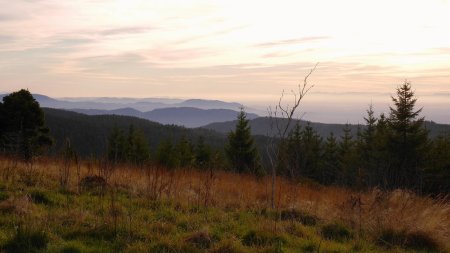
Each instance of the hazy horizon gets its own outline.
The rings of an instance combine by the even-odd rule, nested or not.
[[[306,120],[330,123],[362,123],[368,105],[373,102],[376,112],[387,112],[396,88],[406,80],[410,81],[418,99],[418,108],[424,107],[423,114],[428,120],[450,124],[450,33],[450,2],[443,0],[419,1],[359,1],[355,0],[333,1],[329,0],[309,1],[190,1],[97,0],[63,1],[54,0],[13,1],[0,0],[3,7],[0,11],[0,91],[9,92],[27,87],[31,92],[54,97],[158,97],[213,99],[240,103],[263,110],[276,104],[283,89],[288,92],[298,84],[315,64],[320,63],[308,81],[315,86],[304,100],[300,110]]]

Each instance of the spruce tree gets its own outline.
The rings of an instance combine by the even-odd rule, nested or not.
[[[308,122],[306,126],[303,129],[298,123],[290,133],[286,141],[286,147],[284,151],[286,154],[286,159],[282,159],[285,163],[283,167],[287,168],[287,172],[292,178],[297,177],[305,177],[317,180],[321,177],[318,176],[321,147],[321,138]]]
[[[415,110],[416,99],[412,90],[409,82],[405,81],[401,86],[397,88],[397,97],[392,97],[395,106],[390,107],[390,113],[388,123],[390,129],[389,144],[389,150],[393,156],[390,181],[390,187],[415,188],[419,186],[422,177],[421,173],[424,165],[425,155],[428,139],[428,134],[424,126],[424,118],[419,116],[422,109]]]
[[[196,167],[202,169],[208,169],[213,163],[213,153],[210,146],[205,143],[204,139],[201,135],[197,140],[197,144],[195,148],[195,159]]]
[[[366,111],[367,115],[364,117],[365,125],[363,128],[358,128],[358,132],[356,144],[357,155],[359,159],[358,160],[358,166],[361,170],[365,177],[360,179],[365,180],[365,183],[371,186],[375,185],[376,180],[377,160],[377,152],[376,139],[377,123],[378,119],[374,115],[373,106],[371,103]]]
[[[22,90],[9,94],[3,98],[3,102],[0,107],[0,150],[12,154],[17,155],[24,160],[29,161],[33,155],[40,151],[42,148],[51,146],[53,141],[49,134],[49,129],[45,125],[44,113],[39,104],[28,90]]]
[[[336,138],[332,132],[330,132],[329,136],[328,136],[324,145],[323,152],[321,167],[321,178],[320,183],[327,184],[332,184],[336,182],[339,171],[339,161],[338,163],[339,155],[339,149],[338,144]]]
[[[167,139],[160,142],[156,150],[155,158],[156,162],[159,166],[162,166],[170,169],[174,169],[178,167],[179,167],[179,158],[175,150],[175,148],[171,140]]]
[[[427,192],[435,194],[450,193],[450,133],[445,135],[440,135],[433,140],[432,143],[429,154],[429,158],[424,175],[425,186],[424,187]]]
[[[144,134],[140,129],[135,129],[134,125],[130,125],[126,143],[126,147],[127,159],[129,163],[136,165],[140,165],[140,166],[144,164],[150,160],[150,149],[148,143]]]
[[[348,185],[352,186],[356,181],[357,172],[356,169],[356,158],[355,154],[353,137],[351,131],[349,124],[347,122],[343,129],[343,135],[341,136],[341,140],[338,146],[338,156],[339,172],[337,180],[342,185]]]
[[[246,118],[246,114],[242,108],[237,118],[237,122],[236,126],[235,131],[230,132],[228,136],[228,142],[226,145],[225,149],[227,157],[233,169],[239,172],[249,172],[258,173],[260,169],[260,160],[258,152],[255,146],[248,120]]]
[[[190,140],[185,136],[187,135],[183,135],[178,142],[175,148],[175,150],[179,159],[179,163],[180,167],[185,168],[191,167],[194,163],[195,159],[195,157],[193,149],[194,149],[192,144]]]
[[[111,133],[108,138],[108,147],[107,151],[108,159],[114,163],[125,162],[127,157],[126,156],[126,137],[124,131],[120,129],[115,125],[113,128]]]
[[[289,176],[293,178],[300,176],[302,173],[302,163],[304,159],[303,154],[304,156],[304,146],[302,140],[302,131],[301,126],[297,123],[293,130],[289,134],[285,144],[286,146],[283,151],[280,155],[284,155],[286,157],[280,158],[280,163],[284,163],[281,167],[286,171],[281,171],[281,173]]]

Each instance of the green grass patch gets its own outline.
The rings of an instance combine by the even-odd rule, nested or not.
[[[45,192],[40,190],[32,190],[29,194],[29,195],[31,199],[35,204],[52,205],[54,204],[50,197],[49,197],[48,193]]]
[[[29,253],[38,252],[41,250],[46,249],[49,242],[49,237],[45,232],[41,231],[35,231],[31,230],[23,229],[19,227],[17,231],[13,237],[8,241],[6,243],[3,247],[4,252],[9,253]]]
[[[340,223],[332,223],[334,224],[330,224],[324,225],[321,229],[321,233],[324,238],[328,240],[332,240],[340,242],[343,242],[349,240],[353,238],[353,234],[350,229],[349,229],[344,225]]]
[[[263,231],[259,231],[251,230],[243,236],[242,240],[242,244],[246,246],[253,247],[262,247],[271,246],[280,242],[285,244],[285,239],[280,236],[275,235],[271,233]]]
[[[315,216],[302,211],[300,211],[293,209],[289,209],[287,210],[282,210],[280,213],[280,219],[283,220],[288,220],[297,221],[306,226],[315,226],[318,222],[319,218]]]

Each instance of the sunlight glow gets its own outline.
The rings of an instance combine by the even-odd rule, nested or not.
[[[242,102],[276,97],[281,90],[294,86],[315,63],[321,63],[313,77],[318,92],[370,92],[374,94],[392,92],[396,85],[408,77],[419,94],[450,93],[450,2],[441,0],[419,1],[320,0],[316,1],[236,1],[129,0],[61,1],[57,0],[15,1],[0,0],[0,4],[5,7],[0,10],[0,74],[2,81],[1,91],[11,91],[25,86],[37,92],[55,96],[163,96],[172,95],[227,99]],[[23,72],[30,74],[24,78]],[[265,100],[260,103],[272,102]]]

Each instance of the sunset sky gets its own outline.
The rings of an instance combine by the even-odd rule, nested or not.
[[[315,86],[305,99],[301,109],[306,119],[323,122],[360,123],[369,103],[374,103],[376,112],[387,111],[396,87],[407,79],[411,82],[427,119],[450,124],[450,2],[443,0],[413,1],[393,0],[364,1],[358,0],[271,1],[231,0],[224,1],[78,0],[0,0],[0,92],[9,92],[27,87],[31,92],[56,97],[82,97],[86,96],[202,98],[239,102],[255,108],[262,108],[275,104],[282,90],[292,90],[315,64],[320,63],[310,79]]]

